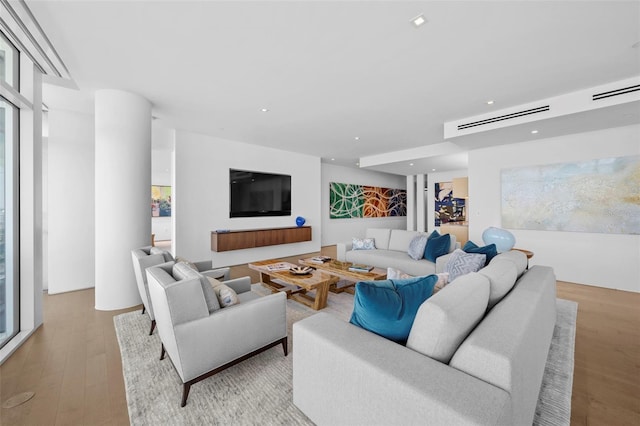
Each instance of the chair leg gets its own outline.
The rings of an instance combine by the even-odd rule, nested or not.
[[[161,353],[160,360],[163,360],[166,352],[165,351],[164,345],[162,343],[161,345]]]
[[[151,321],[151,326],[150,330],[149,335],[152,335],[156,325],[156,321],[154,320]]]
[[[144,314],[146,309],[147,308],[143,305],[142,313],[140,314]]]
[[[190,389],[191,384],[185,383],[183,386],[183,393],[182,398],[181,407],[185,407]]]
[[[286,335],[281,341],[285,357],[288,356],[288,338]]]

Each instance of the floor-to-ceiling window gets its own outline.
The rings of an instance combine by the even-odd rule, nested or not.
[[[17,179],[18,174],[17,161],[18,134],[19,128],[18,124],[19,114],[18,108],[0,95],[0,348],[19,331],[19,308],[18,241],[18,202]],[[0,32],[0,80],[18,92],[19,59],[17,50]]]

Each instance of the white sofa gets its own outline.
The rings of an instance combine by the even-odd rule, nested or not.
[[[325,313],[320,313],[294,324],[293,402],[317,425],[462,425],[472,424],[495,425],[532,425],[556,318],[556,281],[552,268],[537,265],[526,271],[526,256],[519,252],[513,251],[497,256],[481,271],[459,277],[422,304],[414,320],[406,347]]]
[[[413,237],[425,233],[397,229],[375,228],[368,228],[366,232],[365,238],[374,238],[376,249],[370,250],[352,250],[352,242],[337,243],[337,260],[369,265],[385,269],[392,266],[410,275],[420,276],[443,272],[449,255],[442,256],[434,263],[425,259],[415,260],[408,255],[408,249]],[[456,237],[450,233],[451,239],[449,254],[461,245],[456,242]]]

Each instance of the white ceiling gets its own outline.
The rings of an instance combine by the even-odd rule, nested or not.
[[[354,166],[359,158],[443,143],[443,123],[601,84],[640,75],[640,48],[632,46],[640,40],[640,2],[636,1],[422,1],[254,1],[26,1],[80,88],[88,93],[105,88],[125,90],[140,94],[153,102],[153,113],[165,126],[322,157],[325,161]],[[436,155],[425,162],[378,169],[403,175],[464,166],[465,159],[458,153],[452,158]],[[408,21],[422,12],[429,22],[417,30]],[[584,131],[577,119],[563,128],[564,132]],[[509,143],[513,134],[491,139],[497,144]],[[467,142],[463,149],[475,148]]]

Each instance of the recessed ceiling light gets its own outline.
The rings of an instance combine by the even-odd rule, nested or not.
[[[490,105],[494,104],[494,101],[493,100],[490,100],[486,102],[488,104],[486,105]]]
[[[355,166],[360,166],[360,163],[358,162],[354,163],[357,165]]]
[[[261,112],[269,112],[269,109],[265,108],[263,108],[262,107]]]
[[[421,14],[417,16],[413,18],[412,18],[410,22],[417,28],[421,26],[427,22],[426,18],[422,15],[424,14]]]
[[[414,163],[409,163],[409,166],[414,166]]]
[[[335,161],[335,158],[331,158],[331,161]]]
[[[434,168],[431,170],[435,172],[437,170]]]
[[[537,134],[538,132],[538,130],[532,130],[531,133],[533,134]]]
[[[353,138],[356,140],[359,140],[361,138],[357,136]]]

